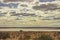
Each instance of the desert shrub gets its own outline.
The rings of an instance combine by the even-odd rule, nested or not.
[[[43,35],[45,34],[41,35],[38,39],[39,40],[53,40],[53,38],[49,35]]]
[[[5,32],[0,32],[0,39],[6,40],[4,39],[10,38],[10,37],[9,33]]]
[[[26,35],[25,38],[25,40],[29,40],[30,38],[31,37]]]

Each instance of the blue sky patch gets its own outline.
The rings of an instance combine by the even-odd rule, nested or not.
[[[41,2],[51,2],[56,0],[38,0]]]
[[[6,7],[13,8],[17,8],[18,4],[17,2],[17,4],[13,3],[6,4],[1,2],[0,3],[0,7]]]

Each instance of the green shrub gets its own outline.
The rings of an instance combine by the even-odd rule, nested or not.
[[[39,40],[53,40],[53,38],[49,35],[43,35],[45,34],[41,35],[38,39]]]

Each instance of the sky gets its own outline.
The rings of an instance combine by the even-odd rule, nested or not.
[[[38,0],[41,2],[51,2],[56,0]]]
[[[5,4],[1,2],[0,3],[0,8],[1,6],[4,7],[8,7],[12,8],[12,7],[16,8],[18,6],[18,2],[17,4],[13,3]]]

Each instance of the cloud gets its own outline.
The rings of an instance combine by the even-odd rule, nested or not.
[[[20,2],[18,1],[23,2],[32,2],[34,0],[3,0],[3,2]]]
[[[31,7],[35,10],[55,10],[60,9],[56,4],[46,4],[48,5],[44,4],[40,4],[42,5],[36,6]]]

